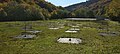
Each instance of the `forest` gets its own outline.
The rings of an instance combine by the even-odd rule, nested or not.
[[[91,9],[88,7],[83,7],[76,9],[73,11],[69,11],[69,10],[65,8],[60,6],[56,6],[51,3],[44,0],[0,0],[0,21],[18,21],[33,20],[42,20],[57,19],[61,19],[73,17],[82,18],[95,18],[96,16],[100,16],[111,19],[111,20],[120,21],[120,3],[119,5],[120,1],[118,0],[114,0],[110,1],[108,5],[105,5],[102,7],[101,3],[105,2],[107,0],[100,0],[98,3],[97,1],[98,6],[97,4],[96,6],[97,9],[95,10]],[[95,5],[91,5],[92,6],[91,8],[95,7],[93,6]],[[91,1],[93,0],[89,0]],[[87,2],[89,2],[88,0]],[[100,6],[99,4],[100,2]]]

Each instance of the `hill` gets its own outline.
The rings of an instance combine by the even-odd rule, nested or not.
[[[91,17],[100,16],[108,18],[112,20],[115,20],[120,21],[120,0],[88,0],[88,1],[76,4],[68,6],[69,7],[66,7],[64,8],[72,12],[73,14],[74,12],[76,16],[79,17],[86,17],[90,16]],[[86,11],[89,10],[91,11]],[[91,14],[93,15],[88,15]],[[81,15],[83,16],[80,16]]]
[[[68,6],[69,7],[65,7],[67,10],[72,11],[73,11],[80,8],[89,8],[93,10],[96,10],[103,7],[108,5],[111,1],[112,0],[88,0],[88,1],[76,4]]]
[[[0,21],[8,21],[15,20],[13,21],[20,20],[39,20],[54,19],[59,19],[69,17],[79,17],[77,18],[81,17],[85,18],[86,16],[86,18],[90,17],[92,18],[97,16],[101,16],[106,18],[106,17],[111,19],[114,20],[120,21],[120,3],[119,5],[120,1],[120,0],[89,0],[85,2],[80,3],[69,6],[64,8],[59,6],[59,7],[54,5],[51,3],[44,0],[0,0]]]
[[[56,5],[51,4],[51,3],[44,0],[0,0],[0,21],[4,21],[19,20],[37,20],[44,19],[42,20],[49,19],[51,18],[51,13],[57,10],[64,10],[64,8],[55,6]]]

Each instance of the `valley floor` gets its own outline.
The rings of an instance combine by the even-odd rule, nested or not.
[[[21,34],[21,32],[26,32],[23,30],[25,23],[25,22],[15,21],[17,22],[0,22],[0,53],[3,54],[119,54],[120,52],[120,23],[111,21],[98,21],[94,22],[90,21],[82,22],[84,21],[75,21],[57,20],[52,20],[48,21],[35,21],[29,22],[31,21],[26,22],[26,27],[27,26],[30,27],[31,25],[33,31],[34,30],[39,30],[43,32],[38,33],[36,37],[32,39],[21,39],[13,38]],[[82,43],[80,44],[68,44],[58,43],[57,40],[61,37],[67,37],[80,38],[82,39]],[[70,26],[78,26],[80,27],[76,27],[80,29],[80,31],[76,33],[66,33],[64,32],[72,27]],[[53,30],[49,29],[51,27],[64,27],[57,30]],[[105,35],[100,35],[100,33],[110,33],[115,35],[116,36],[109,35],[103,36]]]

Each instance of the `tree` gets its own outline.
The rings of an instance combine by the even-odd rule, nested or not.
[[[67,17],[75,17],[75,13],[71,12],[70,12]]]
[[[46,0],[10,0],[7,2],[0,3],[0,14],[1,18],[4,18],[5,21],[5,19],[8,20],[15,20],[13,21],[20,20],[45,20],[51,18],[51,14],[52,16],[52,18],[56,19],[57,17],[57,19],[66,17],[68,13],[69,12],[64,9],[65,8],[59,7],[57,7],[50,3],[45,1]],[[2,9],[5,11],[1,11]],[[53,17],[54,16],[56,17]]]
[[[113,20],[117,20],[120,21],[120,0],[112,0],[112,1],[108,7],[106,7],[106,12],[105,16],[106,16]]]
[[[1,10],[0,13],[0,21],[5,20],[6,20],[7,13],[3,10]]]
[[[31,15],[33,19],[31,20],[41,20],[39,19],[44,20],[45,20],[45,16],[43,14],[41,9],[35,8],[34,9],[32,8],[33,9],[31,13]],[[30,17],[29,16],[29,18],[30,18]]]
[[[23,3],[19,4],[15,2],[10,2],[12,3],[8,3],[10,4],[5,7],[5,11],[8,13],[7,18],[11,20],[38,20],[42,19],[40,20],[45,19],[45,16],[43,14],[44,10],[43,12],[42,8],[35,6],[33,6],[29,4],[24,3],[26,4]]]
[[[94,17],[94,15],[93,11],[86,8],[82,8],[77,10],[76,10],[72,13],[75,13],[75,17]]]
[[[51,16],[51,15],[48,10],[47,10],[43,8],[42,11],[43,14],[45,18],[45,21],[47,19],[48,20]]]
[[[68,16],[69,12],[70,11],[64,10],[56,10],[51,13],[51,18],[56,19],[62,19]]]

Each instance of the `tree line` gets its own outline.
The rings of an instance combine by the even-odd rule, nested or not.
[[[0,5],[0,21],[12,21],[12,20],[16,21],[33,20],[42,20],[57,19],[61,19],[71,17],[75,17],[79,18],[82,17],[86,18],[90,17],[88,18],[93,18],[98,15],[101,16],[103,16],[109,18],[113,20],[117,20],[120,21],[120,1],[116,0],[114,0],[109,4],[111,5],[102,8],[102,9],[95,11],[92,10],[88,8],[83,8],[77,9],[73,11],[69,11],[60,6],[57,7],[50,3],[45,1],[46,0],[10,0],[6,2],[1,2]]]

